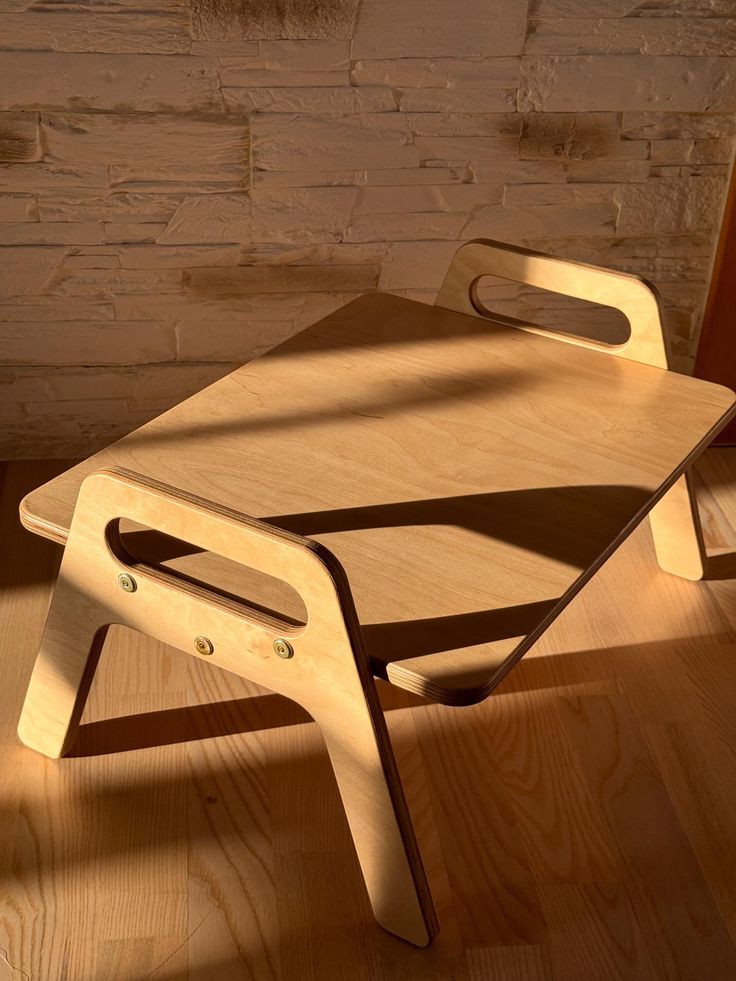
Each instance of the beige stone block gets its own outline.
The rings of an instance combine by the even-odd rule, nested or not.
[[[559,238],[540,240],[532,238],[523,240],[522,244],[530,248],[545,250],[560,256],[609,267],[643,276],[655,282],[684,278],[705,281],[710,267],[712,249],[711,236],[702,232],[682,235],[632,236],[605,239]]]
[[[294,320],[260,322],[249,318],[245,330],[244,324],[231,321],[209,323],[205,332],[198,323],[186,322],[177,325],[179,356],[182,361],[213,362],[235,362],[241,364],[249,361],[294,335],[299,329]]]
[[[403,187],[428,185],[455,185],[470,182],[472,175],[466,166],[451,167],[435,166],[420,166],[422,167],[379,170],[366,170],[364,183],[369,186],[389,186]]]
[[[616,189],[615,198],[620,210],[617,231],[618,235],[651,235],[689,233],[704,230],[715,231],[719,226],[726,186],[724,181],[717,178],[702,177],[686,179],[655,179],[643,185],[623,185]]]
[[[504,187],[500,184],[489,185],[481,184],[457,184],[459,185],[403,187],[366,187],[359,190],[353,215],[413,213],[430,212],[467,212],[480,205],[499,203],[503,200]]]
[[[663,140],[668,139],[698,139],[729,138],[736,135],[736,119],[733,114],[716,113],[656,112],[631,112],[625,111],[622,118],[622,136],[633,139]]]
[[[462,137],[481,137],[504,138],[518,142],[522,127],[522,115],[515,112],[484,114],[469,112],[438,113],[434,112],[419,112],[407,114],[411,131],[415,136]]]
[[[16,163],[40,160],[43,155],[39,135],[38,115],[34,113],[12,112],[1,112],[0,117],[0,163]]]
[[[414,186],[464,183],[469,180],[471,176],[466,166],[454,167],[426,167],[422,166],[393,169],[332,171],[254,171],[252,177],[254,187],[272,188],[281,187],[343,186]]]
[[[651,142],[650,160],[653,165],[668,164],[697,164],[730,163],[733,157],[734,144],[733,138],[725,139],[701,140],[679,139],[655,140]]]
[[[431,88],[453,90],[500,90],[513,89],[518,86],[520,71],[520,57],[500,57],[473,59],[459,57],[437,58],[402,57],[393,59],[357,60],[350,73],[354,85],[385,85],[406,90]]]
[[[112,110],[116,112],[179,111],[222,111],[223,103],[219,79],[218,61],[180,55],[174,56],[120,54],[70,54],[24,51],[20,52],[4,52],[0,58],[0,109]]]
[[[197,39],[226,41],[244,39],[292,38],[297,39],[347,38],[351,36],[358,0],[284,0],[276,4],[267,0],[240,0],[236,3],[223,3],[216,0],[191,0],[192,20],[192,36]]]
[[[188,10],[184,7],[146,11],[128,7],[102,9],[70,7],[55,9],[51,5],[43,9],[33,9],[16,13],[5,13],[0,18],[0,48],[24,50],[48,50],[62,52],[80,52],[176,54],[186,52],[190,44]]]
[[[128,404],[124,399],[104,398],[96,400],[55,399],[43,402],[30,402],[26,404],[25,409],[30,419],[39,418],[49,420],[50,424],[58,419],[63,420],[68,419],[77,422],[91,418],[99,418],[106,421],[117,418],[122,420],[127,414]]]
[[[50,222],[35,221],[31,222],[0,223],[0,245],[43,245],[92,244],[104,242],[104,230],[102,224],[91,222]]]
[[[282,88],[339,87],[348,86],[350,82],[348,69],[337,71],[311,71],[273,70],[234,66],[221,68],[221,79],[223,87],[232,88]]]
[[[699,16],[666,15],[652,16],[615,17],[609,14],[599,18],[587,16],[580,18],[544,17],[531,19],[524,47],[524,54],[580,55],[589,54],[625,54],[707,56],[732,55],[736,53],[736,8],[731,7],[731,17],[710,18]]]
[[[407,213],[356,215],[345,232],[345,240],[349,242],[392,241],[411,241],[417,239],[457,240],[467,220],[467,215],[441,212]]]
[[[131,245],[118,247],[116,258],[121,268],[134,269],[186,269],[199,267],[236,266],[240,259],[240,247],[236,245],[222,246],[181,246]]]
[[[45,296],[31,296],[26,299],[14,298],[12,302],[0,304],[0,322],[38,322],[46,320],[63,321],[80,320],[105,320],[113,318],[113,306],[111,301],[107,299]]]
[[[223,93],[226,106],[231,110],[235,109],[245,112],[293,113],[342,115],[352,113],[397,111],[397,101],[390,87],[368,86],[359,88],[347,86],[296,86],[264,87],[256,88],[224,88]]]
[[[0,223],[11,222],[26,222],[38,220],[39,215],[36,199],[33,195],[21,194],[16,195],[8,194],[0,194]]]
[[[48,372],[41,373],[41,369],[8,367],[0,366],[0,404],[21,404],[29,400],[43,400],[50,397],[50,390],[47,378]]]
[[[493,137],[463,136],[417,136],[414,140],[414,146],[422,161],[432,160],[459,163],[482,164],[489,162],[497,163],[504,160],[510,162],[518,160],[518,137],[512,134]]]
[[[565,183],[569,162],[554,158],[527,161],[515,159],[507,154],[500,158],[494,159],[490,157],[482,162],[475,160],[469,162],[471,178],[479,183],[493,184],[498,183],[532,184],[541,183]]]
[[[452,258],[460,243],[453,241],[433,242],[415,241],[389,244],[382,267],[378,285],[379,289],[391,291],[406,289],[439,289],[449,267]]]
[[[210,384],[233,369],[234,363],[191,364],[183,363],[160,365],[144,365],[135,375],[135,389],[130,402],[132,409],[156,399],[171,398],[177,402]]]
[[[529,207],[520,206],[512,207],[497,205],[479,209],[475,212],[462,230],[462,238],[487,237],[516,243],[527,237],[542,239],[563,234],[581,236],[608,236],[614,234],[617,212],[614,204],[597,204],[572,204]]]
[[[420,160],[418,152],[412,144],[412,137],[407,120],[399,113],[382,113],[340,117],[285,116],[278,114],[257,114],[252,119],[253,166],[262,170],[305,170],[312,167],[319,170],[339,170],[347,168],[390,168],[418,166]]]
[[[104,242],[109,243],[131,244],[142,243],[155,243],[167,226],[163,223],[151,222],[109,222],[104,224]]]
[[[506,185],[503,203],[510,207],[522,207],[526,206],[539,207],[556,205],[601,204],[613,204],[617,188],[616,184],[596,183],[584,183],[556,184],[545,183],[541,184]]]
[[[514,55],[521,53],[526,27],[526,4],[510,0],[503,0],[490,4],[482,0],[465,0],[461,7],[453,0],[435,0],[430,5],[422,0],[406,0],[399,4],[384,0],[365,0],[360,9],[353,42],[353,58],[358,59],[383,58],[402,58],[408,53],[415,57],[473,57]]]
[[[196,162],[189,164],[174,164],[167,161],[159,162],[153,158],[112,165],[108,168],[110,187],[116,191],[130,191],[139,194],[217,194],[243,192],[249,185],[249,169],[245,160],[238,163],[217,163],[198,156]]]
[[[239,294],[228,296],[219,291],[212,294],[205,290],[183,289],[177,292],[147,295],[125,294],[115,297],[115,314],[118,319],[187,322],[202,324],[233,322],[242,325],[250,320],[284,322],[295,322],[301,313],[308,294],[295,293]]]
[[[571,182],[583,182],[596,181],[612,183],[646,182],[652,174],[649,160],[607,159],[576,160],[566,161],[564,165],[565,179]]]
[[[94,188],[108,189],[108,172],[105,166],[88,166],[78,163],[67,163],[35,162],[29,163],[4,164],[0,169],[0,192],[25,193],[36,193],[44,189],[70,189],[77,190],[81,187],[87,190]]]
[[[202,57],[251,59],[258,57],[261,43],[256,40],[216,41],[209,41],[193,40],[189,51],[191,55]]]
[[[259,69],[272,72],[335,72],[349,70],[351,61],[349,40],[281,39],[272,38],[259,41],[255,53],[248,53],[238,49],[230,53],[223,50],[217,53],[224,68],[238,68]]]
[[[665,177],[669,178],[716,177],[724,181],[728,179],[730,169],[726,165],[686,164],[660,165],[652,164],[650,168],[650,177],[655,178]]]
[[[693,112],[731,112],[736,110],[736,60],[726,57],[662,57],[643,55],[601,55],[573,57],[527,57],[523,58],[519,95],[519,109],[523,112],[562,112],[642,110]]]
[[[288,193],[280,190],[254,190],[251,195],[213,195],[185,200],[158,239],[158,244],[246,243],[251,242],[302,243],[339,240],[351,214],[356,192],[354,188],[326,187],[294,189]]]
[[[176,342],[173,324],[156,324],[149,322],[122,322],[109,320],[104,322],[49,321],[9,324],[3,327],[3,361],[7,364],[30,364],[51,366],[64,365],[134,365],[171,360],[176,357]]]
[[[373,243],[359,244],[338,242],[334,243],[303,245],[245,245],[241,251],[241,263],[248,266],[259,265],[275,266],[292,265],[322,265],[326,264],[349,265],[379,265],[383,260],[386,250],[386,245]]]
[[[81,189],[75,192],[52,190],[39,192],[38,199],[39,214],[42,221],[119,221],[132,220],[136,222],[168,222],[184,198],[184,194],[171,195],[139,194],[124,192],[109,194],[97,189],[88,190]]]
[[[532,113],[523,114],[522,131],[519,152],[521,159],[534,159],[557,158],[565,160],[578,160],[608,158],[646,159],[648,155],[648,143],[643,140],[621,140],[619,113]]]
[[[407,112],[413,111],[438,113],[451,112],[500,113],[511,111],[516,107],[517,92],[516,88],[501,90],[476,88],[472,92],[450,89],[428,88],[404,89],[398,91],[399,110]]]
[[[375,289],[380,271],[379,265],[350,264],[346,265],[270,265],[238,266],[234,268],[203,268],[188,270],[183,273],[183,283],[186,288],[216,296],[231,296],[245,294],[331,292],[360,292]]]
[[[68,367],[60,366],[60,370],[48,374],[48,383],[51,399],[61,401],[73,400],[86,401],[105,399],[124,399],[134,395],[138,371],[137,367],[97,366],[74,366]]]
[[[64,257],[63,264],[63,270],[112,269],[119,269],[120,265],[115,246],[101,246],[79,247],[75,246],[70,248]]]
[[[687,0],[686,4],[677,0],[609,0],[533,0],[530,12],[534,17],[585,18],[616,18],[630,16],[663,16],[667,14],[674,16],[698,15],[720,17],[733,15],[733,0]]]
[[[44,247],[39,248],[29,247],[2,247],[0,251],[0,297],[6,300],[18,296],[34,296],[43,291],[44,287],[65,256],[66,248]]]
[[[59,113],[42,115],[42,131],[49,159],[62,163],[74,163],[81,159],[88,165],[111,165],[136,161],[139,165],[139,173],[162,174],[170,166],[192,166],[191,161],[206,161],[203,171],[222,165],[240,165],[245,169],[248,158],[248,133],[244,123],[221,120],[207,121],[176,116],[146,114],[134,116],[105,114]]]
[[[55,295],[81,296],[85,295],[98,296],[119,295],[125,293],[169,292],[181,288],[182,271],[174,269],[136,270],[113,268],[81,268],[67,260],[61,266],[48,285],[47,290]]]

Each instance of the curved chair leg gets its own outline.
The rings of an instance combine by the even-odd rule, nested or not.
[[[109,622],[123,624],[288,697],[304,707],[322,728],[376,917],[383,927],[420,947],[430,943],[437,931],[434,909],[384,719],[344,571],[329,551],[319,544],[129,472],[119,470],[96,472],[83,481],[52,604],[19,726],[20,739],[43,754],[57,758],[67,750],[78,723]],[[294,585],[302,597],[308,615],[300,627],[242,604],[229,603],[203,585],[196,588],[161,569],[141,562],[130,565],[116,523],[120,516]]]
[[[686,471],[651,511],[649,517],[658,563],[663,570],[689,580],[697,581],[705,576],[707,559],[700,520],[691,476]]]
[[[18,735],[25,745],[49,757],[58,758],[67,753],[74,738],[108,629],[103,611],[99,611],[68,582],[61,569],[19,722]]]
[[[349,719],[346,718],[344,697],[332,706],[323,704],[314,717],[322,732],[331,761],[376,920],[386,929],[417,946],[424,947],[432,941],[438,930],[434,908],[381,707],[374,689],[374,695],[366,690],[356,692]]]

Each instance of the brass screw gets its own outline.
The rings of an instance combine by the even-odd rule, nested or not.
[[[126,573],[121,573],[118,577],[118,583],[121,588],[128,593],[134,593],[137,589],[137,582],[132,576]]]
[[[207,638],[203,636],[197,636],[194,641],[194,645],[197,653],[203,656],[213,655],[214,647],[211,641]]]
[[[290,643],[286,640],[282,638],[278,638],[273,643],[273,648],[275,652],[280,658],[289,659],[293,657],[294,651]]]

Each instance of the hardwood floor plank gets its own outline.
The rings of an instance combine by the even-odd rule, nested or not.
[[[581,767],[592,790],[602,802],[624,863],[629,894],[657,976],[669,979],[707,977],[724,981],[736,973],[736,953],[697,860],[624,696],[560,699],[561,714],[575,742]]]

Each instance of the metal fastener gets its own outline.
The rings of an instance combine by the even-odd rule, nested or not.
[[[203,656],[213,655],[214,647],[211,641],[207,637],[201,636],[197,636],[194,641],[194,645],[197,653]]]
[[[131,593],[135,592],[137,589],[137,582],[132,576],[126,573],[121,573],[118,577],[118,585],[125,591]]]
[[[289,659],[293,657],[294,651],[290,643],[286,640],[282,638],[277,638],[273,643],[273,648],[275,652],[280,658]]]

